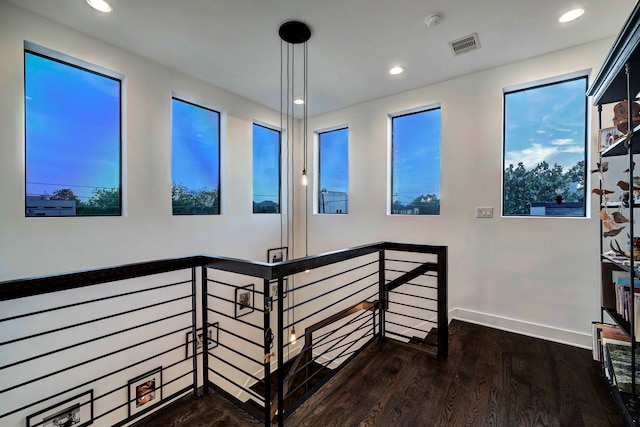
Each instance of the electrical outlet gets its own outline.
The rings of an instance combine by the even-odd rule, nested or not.
[[[476,218],[492,218],[493,216],[493,208],[491,207],[477,207],[476,210]]]

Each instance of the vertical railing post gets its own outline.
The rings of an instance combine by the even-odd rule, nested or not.
[[[207,269],[206,265],[201,266],[202,276],[202,282],[201,286],[202,292],[201,296],[203,337],[203,372],[202,376],[203,380],[203,394],[209,394],[209,384],[208,377],[209,373],[208,364],[208,350],[209,346],[208,339],[208,296],[208,290]],[[194,334],[194,342],[196,338]],[[195,349],[194,354],[195,356]]]
[[[303,349],[305,356],[304,360],[306,365],[305,372],[305,393],[309,392],[311,388],[311,378],[313,374],[312,362],[313,358],[313,331],[309,331],[307,334],[305,331],[305,345]]]
[[[197,335],[197,298],[196,275],[196,267],[191,267],[191,290],[192,312],[191,327],[193,340],[191,344],[192,348],[192,360],[193,392],[192,397],[197,400],[198,396],[198,377],[196,348],[197,346],[196,339]]]
[[[379,330],[380,328],[379,337],[380,341],[385,339],[385,313],[388,308],[388,301],[386,289],[385,268],[385,250],[381,249],[378,253],[379,253],[379,295]]]
[[[266,279],[263,280],[264,292],[264,314],[263,318],[264,346],[264,352],[265,356],[264,361],[264,380],[265,386],[264,397],[265,401],[264,418],[264,425],[266,427],[271,425],[271,377],[270,368],[271,364],[270,359],[267,355],[271,354],[271,351],[273,343],[273,334],[270,327],[270,313],[272,301],[272,297],[270,295],[270,281]]]
[[[448,248],[444,246],[439,249],[437,256],[437,268],[438,272],[437,283],[437,292],[438,298],[437,307],[438,311],[437,315],[438,319],[438,340],[437,357],[441,359],[446,359],[448,356],[448,295],[447,291],[448,281],[448,255],[447,257]]]
[[[283,337],[284,339],[283,328],[284,317],[283,310],[283,304],[278,304],[278,328],[277,333],[278,353],[277,383],[278,405],[278,415],[277,413],[278,426],[281,427],[284,425],[284,419],[283,415],[284,409],[283,382],[284,375],[283,371],[284,349],[284,344]],[[282,277],[278,277],[278,294],[281,300],[284,294],[284,282]],[[293,294],[288,297],[293,298]]]

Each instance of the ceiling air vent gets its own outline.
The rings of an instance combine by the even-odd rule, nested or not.
[[[479,41],[477,33],[466,36],[457,40],[449,42],[451,48],[454,54],[456,55],[476,49],[480,47]]]

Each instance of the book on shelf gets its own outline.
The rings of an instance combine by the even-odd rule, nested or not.
[[[611,371],[612,377],[611,381],[621,392],[628,393],[632,392],[631,383],[632,368],[631,363],[631,346],[622,344],[610,343],[604,345],[605,360],[608,366]],[[640,370],[635,370],[635,383],[636,393],[640,392]]]
[[[629,336],[617,325],[597,322],[592,322],[592,345],[593,359],[600,362],[604,362],[603,353],[603,340],[606,342],[629,342],[630,340]]]

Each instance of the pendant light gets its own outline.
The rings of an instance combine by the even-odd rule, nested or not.
[[[306,193],[309,180],[307,174],[307,127],[308,117],[307,113],[308,103],[308,51],[307,42],[311,36],[311,31],[308,25],[299,21],[287,21],[279,27],[279,35],[281,39],[281,102],[281,125],[283,116],[286,118],[286,141],[287,153],[291,149],[293,165],[293,154],[296,143],[295,139],[295,114],[294,109],[296,105],[302,108],[303,139],[302,143],[303,153],[303,166],[301,178],[301,183],[305,188]],[[302,47],[302,99],[295,96],[296,86],[296,47]],[[295,282],[293,277],[291,283],[290,299],[292,319],[289,343],[295,346],[297,339],[295,329]],[[292,232],[291,253],[295,256]],[[291,219],[295,207],[291,206]],[[287,186],[290,181],[287,177]],[[292,205],[294,200],[291,194]],[[287,69],[283,74],[282,69]],[[290,193],[288,188],[288,198]]]

